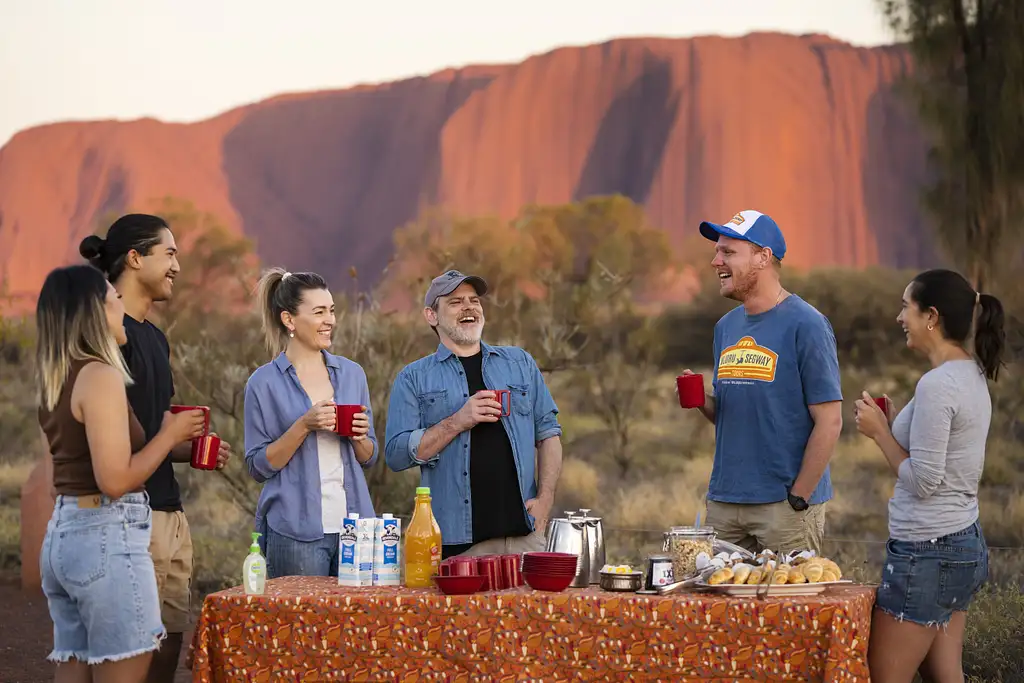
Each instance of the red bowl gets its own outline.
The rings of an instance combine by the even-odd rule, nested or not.
[[[559,561],[550,560],[530,559],[528,558],[523,561],[523,566],[549,566],[562,567],[569,566],[574,567],[578,565],[578,560],[574,559],[565,561],[557,560]]]
[[[472,594],[478,592],[483,586],[487,578],[485,575],[476,574],[455,576],[457,575],[444,576],[436,575],[432,577],[435,583],[442,592],[447,595],[459,595]]]
[[[527,563],[522,565],[521,571],[561,572],[566,571],[575,572],[577,568],[576,564],[557,565],[537,563]]]
[[[560,592],[566,589],[573,581],[574,575],[558,576],[547,575],[530,572],[523,572],[523,577],[527,585],[536,590],[552,592]]]

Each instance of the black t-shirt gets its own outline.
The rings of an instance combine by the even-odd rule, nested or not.
[[[147,443],[159,432],[164,414],[170,407],[174,391],[170,362],[169,344],[161,330],[148,321],[139,322],[127,314],[123,318],[128,341],[121,349],[134,383],[127,388],[128,399],[146,434]],[[170,512],[182,510],[180,492],[171,460],[168,456],[158,467],[146,482],[146,489],[150,498],[150,505],[153,510]]]
[[[495,538],[523,536],[529,533],[524,511],[524,503],[518,482],[518,475],[512,448],[508,434],[502,422],[480,423],[470,430],[470,483],[472,494],[473,542],[478,543]],[[466,374],[469,396],[486,389],[482,375],[482,353],[460,359]],[[448,547],[449,555],[459,548]]]

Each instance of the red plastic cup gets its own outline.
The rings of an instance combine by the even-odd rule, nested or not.
[[[200,410],[204,412],[204,417],[205,421],[203,434],[204,436],[209,434],[210,422],[210,408],[205,406],[192,406],[172,405],[169,410],[173,414],[192,411],[196,410]]]
[[[703,376],[700,374],[694,374],[690,375],[681,375],[676,378],[680,406],[685,409],[699,408],[705,406],[705,396]]]
[[[524,585],[520,570],[520,556],[513,554],[507,554],[500,556],[503,583],[508,589]]]
[[[355,436],[353,429],[353,419],[354,415],[362,412],[362,405],[336,405],[336,431],[339,435],[348,437]]]
[[[202,470],[212,470],[216,469],[219,449],[221,444],[221,439],[215,435],[206,435],[192,440],[192,446],[190,464],[192,468]]]
[[[888,403],[886,397],[876,397],[873,399],[875,403],[880,409],[883,413],[887,415],[888,407]]]
[[[473,557],[458,557],[449,559],[450,571],[450,575],[457,576],[469,576],[478,574],[477,558]]]
[[[443,560],[439,565],[439,576],[451,576],[452,563],[448,560]]]
[[[501,389],[497,390],[494,390],[495,400],[501,403],[502,409],[501,416],[509,416],[511,407],[511,391],[507,389]]]
[[[503,585],[501,566],[501,561],[499,556],[484,556],[476,558],[479,573],[487,577],[484,584],[483,591],[502,590],[508,586]]]

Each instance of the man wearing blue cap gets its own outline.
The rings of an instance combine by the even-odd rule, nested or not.
[[[433,279],[424,298],[424,318],[440,339],[435,352],[406,366],[396,377],[391,395],[386,431],[385,460],[394,472],[419,466],[422,485],[431,488],[433,511],[441,531],[443,556],[517,553],[544,550],[544,536],[562,463],[558,409],[532,356],[524,350],[513,346],[490,346],[481,341],[484,322],[482,299],[489,287],[482,278],[451,270]]]
[[[723,225],[703,221],[700,234],[718,244],[712,265],[719,277],[721,294],[742,304],[723,316],[715,326],[713,390],[700,410],[717,428],[714,462],[707,495],[707,523],[715,529],[718,537],[756,552],[765,548],[785,551],[811,549],[820,554],[825,522],[824,505],[833,496],[828,464],[842,429],[841,388],[835,339],[829,320],[811,305],[782,287],[779,272],[787,249],[783,235],[773,218],[750,209],[739,213]]]

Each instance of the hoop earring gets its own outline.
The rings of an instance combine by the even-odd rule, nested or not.
[[[930,324],[927,327],[928,330],[930,331],[934,329],[934,326]]]

